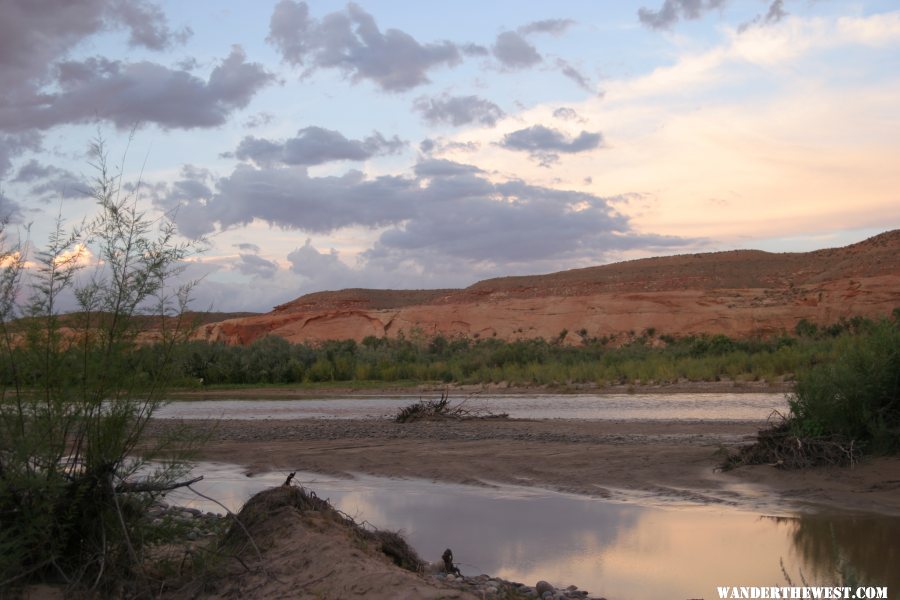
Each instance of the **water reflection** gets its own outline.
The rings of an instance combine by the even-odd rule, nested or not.
[[[297,479],[345,512],[378,527],[402,531],[423,557],[434,560],[449,546],[466,573],[485,572],[532,584],[540,578],[562,585],[573,583],[608,598],[716,598],[716,585],[787,585],[779,563],[783,559],[787,571],[825,585],[839,585],[834,569],[835,546],[859,574],[861,585],[887,585],[892,590],[900,589],[895,570],[900,549],[900,519],[877,517],[815,516],[772,518],[727,508],[701,506],[669,508],[610,502],[598,499],[518,487],[479,488],[414,480],[396,480],[362,476],[349,480],[299,473]],[[203,464],[196,470],[207,475],[201,489],[236,509],[244,499],[257,490],[284,482],[285,472],[247,478],[230,466]],[[183,493],[169,497],[208,510],[222,510]]]
[[[786,411],[785,395],[772,393],[714,394],[697,394],[522,395],[479,395],[466,400],[466,408],[508,414],[514,418],[622,419],[629,420],[764,420],[775,410]],[[401,408],[416,400],[414,397],[374,396],[317,400],[221,400],[172,402],[154,414],[158,418],[214,418],[243,419],[350,418],[383,417],[395,414]]]
[[[801,515],[793,518],[771,518],[789,531],[795,550],[810,569],[803,572],[803,577],[812,584],[844,584],[854,587],[858,585],[873,586],[886,586],[896,594],[900,588],[900,519],[889,519],[868,515],[857,515],[838,518],[819,515]],[[785,562],[786,569],[796,584],[801,585],[799,568]]]

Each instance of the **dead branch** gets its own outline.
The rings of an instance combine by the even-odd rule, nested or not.
[[[862,454],[861,446],[857,441],[834,435],[824,436],[803,436],[794,432],[789,421],[784,420],[779,424],[758,432],[756,443],[743,448],[737,453],[728,458],[724,467],[731,468],[742,465],[769,465],[785,469],[796,469],[823,465],[852,466],[858,462]]]
[[[469,410],[464,407],[469,398],[467,398],[455,406],[450,405],[448,392],[442,392],[440,399],[427,401],[421,400],[400,409],[393,420],[399,423],[406,423],[423,420],[461,420],[488,419],[499,419],[508,418],[508,413],[492,413],[481,410]]]
[[[202,475],[187,481],[178,482],[166,484],[158,483],[154,483],[146,481],[136,482],[130,482],[126,481],[121,483],[115,487],[116,494],[127,493],[156,492],[164,492],[183,487],[187,487],[199,481],[204,480]]]

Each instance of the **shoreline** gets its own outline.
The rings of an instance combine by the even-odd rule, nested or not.
[[[209,437],[196,459],[239,465],[247,475],[280,470],[296,470],[343,476],[359,473],[383,477],[412,478],[479,486],[503,484],[540,488],[619,501],[668,506],[695,505],[733,507],[765,513],[829,512],[838,511],[900,517],[900,457],[872,457],[851,468],[825,467],[796,471],[779,470],[771,466],[743,466],[725,473],[718,468],[724,452],[752,442],[763,421],[616,421],[550,420],[430,421],[402,424],[382,419],[296,419],[288,420],[155,420],[150,431],[156,434],[179,424]]]
[[[264,386],[242,386],[189,389],[177,389],[167,393],[167,400],[192,401],[234,399],[291,400],[330,398],[335,396],[350,397],[382,396],[387,395],[415,398],[427,394],[437,395],[446,392],[453,396],[479,394],[502,395],[595,395],[640,394],[760,393],[790,393],[793,389],[793,382],[725,381],[712,382],[684,382],[652,384],[614,384],[600,387],[594,384],[570,384],[554,386],[540,385],[517,386],[504,383],[451,385],[435,383],[417,384],[412,383],[408,386],[389,385],[323,385],[301,386],[292,385]]]

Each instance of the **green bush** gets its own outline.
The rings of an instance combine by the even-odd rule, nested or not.
[[[844,336],[839,340],[834,361],[817,365],[798,374],[795,392],[790,400],[791,420],[794,430],[801,436],[837,435],[866,444],[871,452],[895,452],[900,450],[900,328],[896,322],[882,321],[861,327],[858,334]]]
[[[66,234],[60,217],[46,249],[31,254],[26,243],[11,244],[8,237],[0,236],[0,359],[5,377],[0,396],[0,589],[30,580],[52,579],[67,582],[74,590],[92,588],[104,595],[113,581],[129,590],[146,581],[141,572],[145,544],[160,537],[145,512],[154,495],[184,473],[182,464],[172,461],[148,473],[145,459],[166,448],[164,444],[151,447],[143,432],[162,400],[165,389],[176,373],[173,356],[187,329],[183,316],[188,303],[191,285],[170,290],[169,282],[192,247],[176,243],[174,226],[164,220],[155,223],[138,210],[135,196],[121,192],[120,177],[108,173],[102,143],[94,146],[99,173],[93,192],[99,206],[97,218]],[[153,313],[162,333],[158,345],[139,360],[135,316]],[[61,316],[60,303],[65,294],[74,296],[79,312]],[[100,264],[81,281],[77,274],[90,255]],[[27,261],[36,265],[29,286],[23,282]],[[146,476],[140,489],[130,478],[140,472]],[[30,299],[19,304],[30,286]]]

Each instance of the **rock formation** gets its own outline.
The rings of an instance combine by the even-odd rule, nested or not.
[[[271,313],[207,324],[198,331],[198,338],[245,345],[265,335],[276,335],[293,342],[316,342],[332,339],[361,340],[367,336],[421,338],[462,336],[505,339],[533,338],[558,339],[565,330],[567,343],[579,343],[580,339],[635,335],[652,328],[658,335],[721,334],[738,337],[773,334],[792,330],[800,318],[824,325],[855,316],[884,317],[900,306],[900,230],[894,230],[846,247],[803,253],[774,253],[746,250],[651,258],[535,276],[506,277],[482,281],[464,289],[422,290],[378,290],[356,289],[309,294],[275,308]]]

